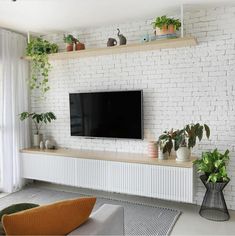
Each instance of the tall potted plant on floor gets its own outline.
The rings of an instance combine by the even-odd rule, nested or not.
[[[175,160],[180,161],[189,161],[191,153],[191,148],[193,148],[196,144],[198,138],[198,141],[201,141],[205,130],[206,136],[209,140],[210,134],[210,130],[207,124],[202,125],[198,123],[196,124],[189,124],[185,126],[182,130],[177,131],[177,132],[174,139],[175,139],[175,148],[177,159]]]
[[[49,123],[53,120],[56,120],[56,117],[53,112],[39,113],[41,114],[37,113],[33,112],[34,113],[26,112],[22,112],[20,115],[20,120],[22,121],[28,118],[31,118],[34,123],[36,131],[36,132],[33,137],[33,146],[35,147],[39,147],[40,143],[41,140],[42,142],[43,136],[44,135],[40,134],[40,129],[41,129],[43,124],[45,124]]]
[[[193,162],[196,165],[198,173],[204,174],[200,176],[200,178],[207,190],[204,197],[202,205],[199,212],[201,216],[206,218],[210,220],[221,221],[228,220],[230,216],[229,215],[226,204],[223,194],[223,190],[230,180],[228,176],[226,166],[229,160],[229,150],[226,150],[225,153],[221,153],[216,149],[211,152],[206,152],[202,154],[202,158]]]

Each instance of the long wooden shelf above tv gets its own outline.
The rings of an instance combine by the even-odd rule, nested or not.
[[[171,156],[168,160],[160,160],[156,158],[152,158],[150,157],[146,154],[130,153],[120,152],[104,151],[86,150],[79,149],[61,148],[53,150],[46,149],[42,150],[38,148],[27,148],[21,150],[21,153],[36,154],[46,155],[51,156],[61,156],[73,158],[91,159],[96,160],[112,161],[119,162],[123,162],[141,164],[167,166],[186,168],[192,168],[193,166],[193,161],[196,160],[196,157],[191,157],[190,161],[186,162],[182,162],[176,161],[176,157],[175,156]]]
[[[88,57],[115,54],[134,52],[143,51],[155,50],[171,48],[177,48],[184,47],[193,46],[197,45],[197,41],[196,38],[192,37],[182,37],[184,38],[169,39],[165,39],[153,41],[145,43],[127,44],[128,45],[117,46],[102,48],[92,48],[78,51],[66,52],[62,52],[51,54],[49,55],[49,59],[52,60],[60,60],[73,59],[85,57]],[[30,57],[22,57],[23,59],[30,60]]]

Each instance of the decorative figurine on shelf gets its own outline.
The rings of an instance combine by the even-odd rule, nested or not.
[[[119,39],[119,45],[126,45],[127,44],[127,40],[125,36],[122,34],[120,34],[120,30],[118,29],[117,28],[118,34],[117,35]]]
[[[40,149],[43,150],[44,148],[44,142],[42,140],[40,143]]]
[[[146,34],[142,36],[141,39],[141,43],[149,42],[149,34]]]
[[[107,42],[107,47],[117,46],[115,45],[117,45],[117,40],[113,38],[109,38]]]

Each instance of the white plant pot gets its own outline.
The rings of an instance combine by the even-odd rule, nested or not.
[[[168,152],[164,153],[163,152],[160,148],[159,146],[158,151],[158,159],[161,160],[167,160],[169,155],[168,156]]]
[[[177,155],[176,161],[178,161],[185,162],[190,160],[191,150],[189,148],[185,147],[180,147],[176,152],[176,157]]]
[[[43,135],[41,134],[34,134],[33,137],[33,146],[36,147],[40,147],[40,143],[43,139]]]

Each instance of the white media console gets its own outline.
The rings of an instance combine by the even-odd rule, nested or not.
[[[23,169],[23,178],[50,182],[58,184],[115,192],[163,199],[190,203],[194,203],[194,170],[192,160],[189,162],[176,162],[174,158],[162,161],[155,158],[151,158],[143,154],[107,152],[101,151],[93,151],[70,149],[44,150],[31,148],[21,150],[21,157]]]

